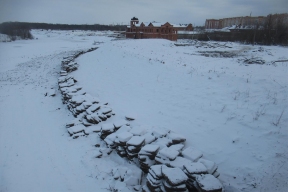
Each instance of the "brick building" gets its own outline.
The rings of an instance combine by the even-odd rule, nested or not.
[[[130,26],[127,26],[126,33],[126,38],[144,39],[145,38],[160,38],[167,39],[173,41],[177,41],[177,34],[179,30],[184,30],[190,31],[194,30],[192,24],[186,25],[173,25],[168,22],[164,23],[156,22],[141,22],[140,24],[138,18],[134,17],[133,17],[130,22]]]

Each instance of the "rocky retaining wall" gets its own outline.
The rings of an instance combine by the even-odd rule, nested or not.
[[[101,148],[96,149],[95,157],[100,158],[104,155],[108,155],[114,151],[120,156],[137,165],[143,171],[131,170],[124,167],[120,167],[112,169],[112,176],[117,181],[112,190],[119,191],[127,189],[138,191],[150,192],[159,191],[167,192],[182,191],[211,192],[219,192],[223,191],[223,186],[218,178],[220,174],[217,170],[218,166],[213,161],[207,160],[201,151],[190,146],[185,145],[186,138],[184,136],[167,129],[160,128],[158,129],[141,126],[131,126],[130,122],[136,119],[132,116],[128,116],[124,119],[115,121],[110,117],[117,116],[107,102],[102,102],[97,98],[87,93],[82,87],[77,85],[77,81],[70,73],[78,69],[78,65],[74,59],[85,53],[96,50],[98,48],[92,48],[85,51],[80,51],[68,57],[63,58],[61,76],[58,80],[59,85],[59,89],[62,95],[62,100],[74,116],[74,120],[66,125],[69,135],[75,139],[81,136],[88,136],[89,134],[98,133],[99,137],[105,142],[106,146]]]

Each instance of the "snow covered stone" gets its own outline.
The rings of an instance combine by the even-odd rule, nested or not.
[[[164,191],[169,192],[182,191],[186,192],[187,190],[186,184],[182,184],[174,186],[170,185],[166,180],[164,183],[164,188],[165,189],[161,188],[162,191],[166,190]]]
[[[64,77],[59,77],[58,79],[58,83],[63,83],[68,81],[69,79],[73,79],[73,77],[71,76],[62,76]]]
[[[101,133],[100,138],[104,140],[106,137],[115,131],[115,128],[113,124],[111,123],[106,123],[108,124],[103,124],[101,129]]]
[[[111,154],[112,150],[111,148],[103,147],[105,148],[100,148],[99,151],[103,154],[101,155],[105,155],[106,156]]]
[[[87,101],[86,101],[82,103],[85,109],[89,108],[92,104],[91,102]]]
[[[152,135],[156,137],[156,138],[160,138],[164,137],[168,134],[169,130],[161,128],[157,128],[153,130]]]
[[[89,127],[90,130],[94,132],[100,132],[101,130],[101,126],[97,125],[93,125]]]
[[[162,172],[162,166],[164,165],[153,165],[155,166],[151,166],[149,170],[149,173],[152,173],[153,177],[157,179],[161,179],[163,177]]]
[[[149,190],[152,191],[161,191],[162,183],[162,177],[163,179],[162,170],[162,166],[164,165],[154,165],[152,166],[151,166],[148,173],[146,178],[147,180],[146,184]]]
[[[159,146],[158,145],[148,144],[149,145],[145,145],[141,150],[139,153],[139,154],[144,155],[146,155],[150,157],[151,154],[153,158],[153,156],[155,157],[159,149]]]
[[[207,170],[209,174],[213,174],[217,169],[218,167],[215,162],[209,160],[203,159],[202,158],[197,161],[201,163],[207,168]]]
[[[102,157],[102,152],[100,150],[96,150],[93,154],[95,158],[99,158]]]
[[[88,122],[87,119],[82,119],[82,124],[86,127],[93,125],[91,124],[93,123]]]
[[[99,119],[100,117],[101,121],[106,121],[107,120],[107,116],[101,113],[102,112],[98,112],[96,113],[98,117]]]
[[[148,173],[149,169],[152,165],[155,165],[155,160],[152,160],[148,157],[143,155],[139,155],[138,153],[138,159],[140,166],[141,170],[146,173]]]
[[[166,166],[162,166],[162,173],[164,177],[168,182],[169,184],[173,186],[183,184],[187,181],[188,178],[186,174],[179,168],[169,168]]]
[[[144,127],[140,126],[135,126],[137,127],[133,127],[130,131],[130,133],[131,133],[135,136],[140,136],[144,135],[147,131],[148,130]]]
[[[85,133],[81,132],[78,133],[73,135],[72,138],[75,139],[81,136],[85,136]]]
[[[144,144],[145,138],[140,136],[134,136],[128,141],[126,142],[127,146],[138,146],[136,147],[141,146]]]
[[[67,76],[68,73],[65,71],[60,71],[60,76]]]
[[[197,184],[195,183],[196,179],[197,176],[201,174],[207,174],[207,169],[203,164],[199,163],[193,163],[189,165],[184,165],[184,169],[183,171],[189,178],[186,184],[187,184],[188,187],[192,189],[197,188]]]
[[[82,123],[78,120],[80,119],[76,119],[72,120],[69,124],[68,122],[66,125],[67,128],[71,127],[75,125],[81,124]]]
[[[116,138],[117,134],[115,132],[107,136],[104,140],[107,146],[113,149],[116,148],[115,142],[114,142]]]
[[[148,173],[146,179],[147,179],[147,183],[146,181],[147,186],[149,189],[149,191],[160,191],[160,189],[162,185],[162,181],[160,179],[158,180],[152,177],[151,174]]]
[[[73,86],[69,88],[77,89],[76,90],[76,92],[83,89],[81,88],[83,87],[76,85]]]
[[[157,139],[155,136],[153,136],[151,132],[148,132],[143,135],[143,136],[145,139],[145,144],[149,144],[153,142]]]
[[[66,87],[60,88],[60,89],[63,94],[72,93],[76,93],[77,91],[77,89],[73,88],[76,86],[72,86],[70,87]]]
[[[75,108],[76,112],[79,114],[83,112],[84,110],[85,112],[85,108],[83,104],[84,103],[81,104]]]
[[[155,164],[155,162],[154,160],[157,153],[160,147],[158,145],[154,145],[148,144],[143,147],[138,154],[138,158],[140,165],[141,170],[147,173],[150,167]]]
[[[70,136],[72,136],[74,133],[72,128],[67,128],[67,130]]]
[[[186,141],[186,139],[183,135],[172,132],[171,131],[168,135],[168,138],[172,140],[172,144],[178,144]]]
[[[107,117],[105,115],[97,113],[94,113],[90,115],[93,120],[94,120],[94,124],[97,124],[103,121],[106,121]]]
[[[93,104],[85,111],[90,110],[92,112],[94,112],[100,109],[100,105],[96,104]]]
[[[107,123],[102,125],[102,129],[100,130],[105,131],[111,132],[114,131],[115,128],[113,124],[111,123]]]
[[[200,151],[192,147],[187,147],[189,148],[184,149],[181,153],[182,156],[188,159],[189,159],[194,162],[198,161],[203,155],[204,154]]]
[[[91,126],[87,127],[84,129],[84,133],[87,135],[94,133],[93,132],[92,128],[91,130],[90,127]]]
[[[135,115],[130,114],[125,116],[126,120],[131,121],[135,120],[136,119]]]
[[[123,125],[115,132],[118,134],[122,132],[129,132],[131,129],[132,128],[128,125]],[[114,126],[115,126],[115,125],[114,124]]]
[[[176,168],[181,168],[179,169],[183,170],[185,165],[187,166],[191,164],[192,162],[191,160],[178,156],[174,161],[170,161],[168,165],[171,167]]]
[[[76,95],[72,97],[70,101],[72,103],[78,104],[78,105],[82,104],[85,100],[85,96],[83,95]]]
[[[81,124],[80,124],[70,127],[70,130],[72,130],[74,134],[81,132],[83,132],[85,128],[86,127]]]
[[[108,107],[101,107],[101,109],[100,109],[103,114],[107,114],[113,111],[112,110],[112,109]]]
[[[114,124],[115,128],[118,129],[122,126],[127,124],[128,123],[124,120],[117,120],[119,121],[115,121]]]
[[[214,177],[217,178],[221,175],[220,174],[218,171],[215,171],[213,174]]]
[[[145,138],[140,136],[133,136],[128,142],[127,140],[126,147],[127,145],[126,151],[127,149],[127,157],[131,160],[135,157],[139,156],[138,155],[139,150],[140,151],[142,147],[145,143]]]
[[[133,134],[129,132],[122,132],[117,135],[117,139],[118,139],[120,143],[124,143],[127,144],[125,143],[133,137]]]
[[[156,162],[160,164],[169,164],[169,162],[175,160],[176,158],[179,154],[179,152],[173,149],[167,148],[169,147],[164,147],[164,148],[160,150],[157,154],[155,158]]]
[[[54,89],[50,89],[49,91],[48,89],[47,95],[50,96],[54,97],[56,94],[56,90]]]
[[[116,142],[117,140],[115,142],[116,147],[116,151],[119,156],[122,157],[127,157],[127,153],[125,147],[120,145],[117,146],[118,143]]]
[[[164,185],[165,190],[168,191],[183,191],[187,190],[186,186],[186,182],[188,179],[188,178],[184,172],[179,168],[168,168],[167,166],[163,166],[162,169],[162,173],[165,180]]]
[[[180,152],[182,152],[180,151],[184,148],[184,144],[174,144],[176,145],[171,145],[169,148],[176,150]]]
[[[196,177],[196,179],[198,186],[201,190],[201,192],[222,192],[222,185],[219,180],[212,175],[210,174],[201,174]]]
[[[73,96],[84,95],[86,94],[86,91],[82,90],[80,90],[76,92],[69,92],[65,95],[69,98],[72,98]]]
[[[147,185],[143,185],[142,188],[142,192],[151,192]]]
[[[90,94],[86,94],[85,97],[86,97],[86,101],[88,101],[92,103],[92,104],[97,103],[99,103],[99,99],[96,97],[91,96]]]
[[[73,86],[75,83],[73,79],[71,78],[65,82],[61,83],[59,83],[59,86],[60,88]]]
[[[160,149],[170,146],[171,140],[165,137],[161,137],[163,138],[159,138],[150,144],[155,144],[160,146]]]

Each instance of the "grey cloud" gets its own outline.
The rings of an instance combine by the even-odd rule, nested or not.
[[[206,19],[211,18],[217,19],[221,18],[241,16],[247,16],[252,12],[253,16],[267,15],[270,13],[280,13],[287,12],[286,0],[222,0],[220,1],[210,0],[137,0],[77,0],[5,0],[0,0],[0,22],[9,21],[48,22],[49,23],[86,24],[96,24],[94,23],[107,24],[117,23],[124,24],[128,24],[131,17],[136,16],[142,21],[168,21],[172,23],[191,23],[195,25],[203,25]]]

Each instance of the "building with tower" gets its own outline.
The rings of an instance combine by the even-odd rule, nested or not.
[[[134,17],[133,17],[130,22],[130,26],[127,26],[126,33],[126,38],[142,39],[149,38],[160,38],[169,40],[173,41],[177,41],[178,31],[181,30],[187,30],[192,31],[193,29],[192,24],[186,25],[177,25],[171,24],[168,22],[164,23],[158,22],[141,22],[140,24],[138,18]]]

